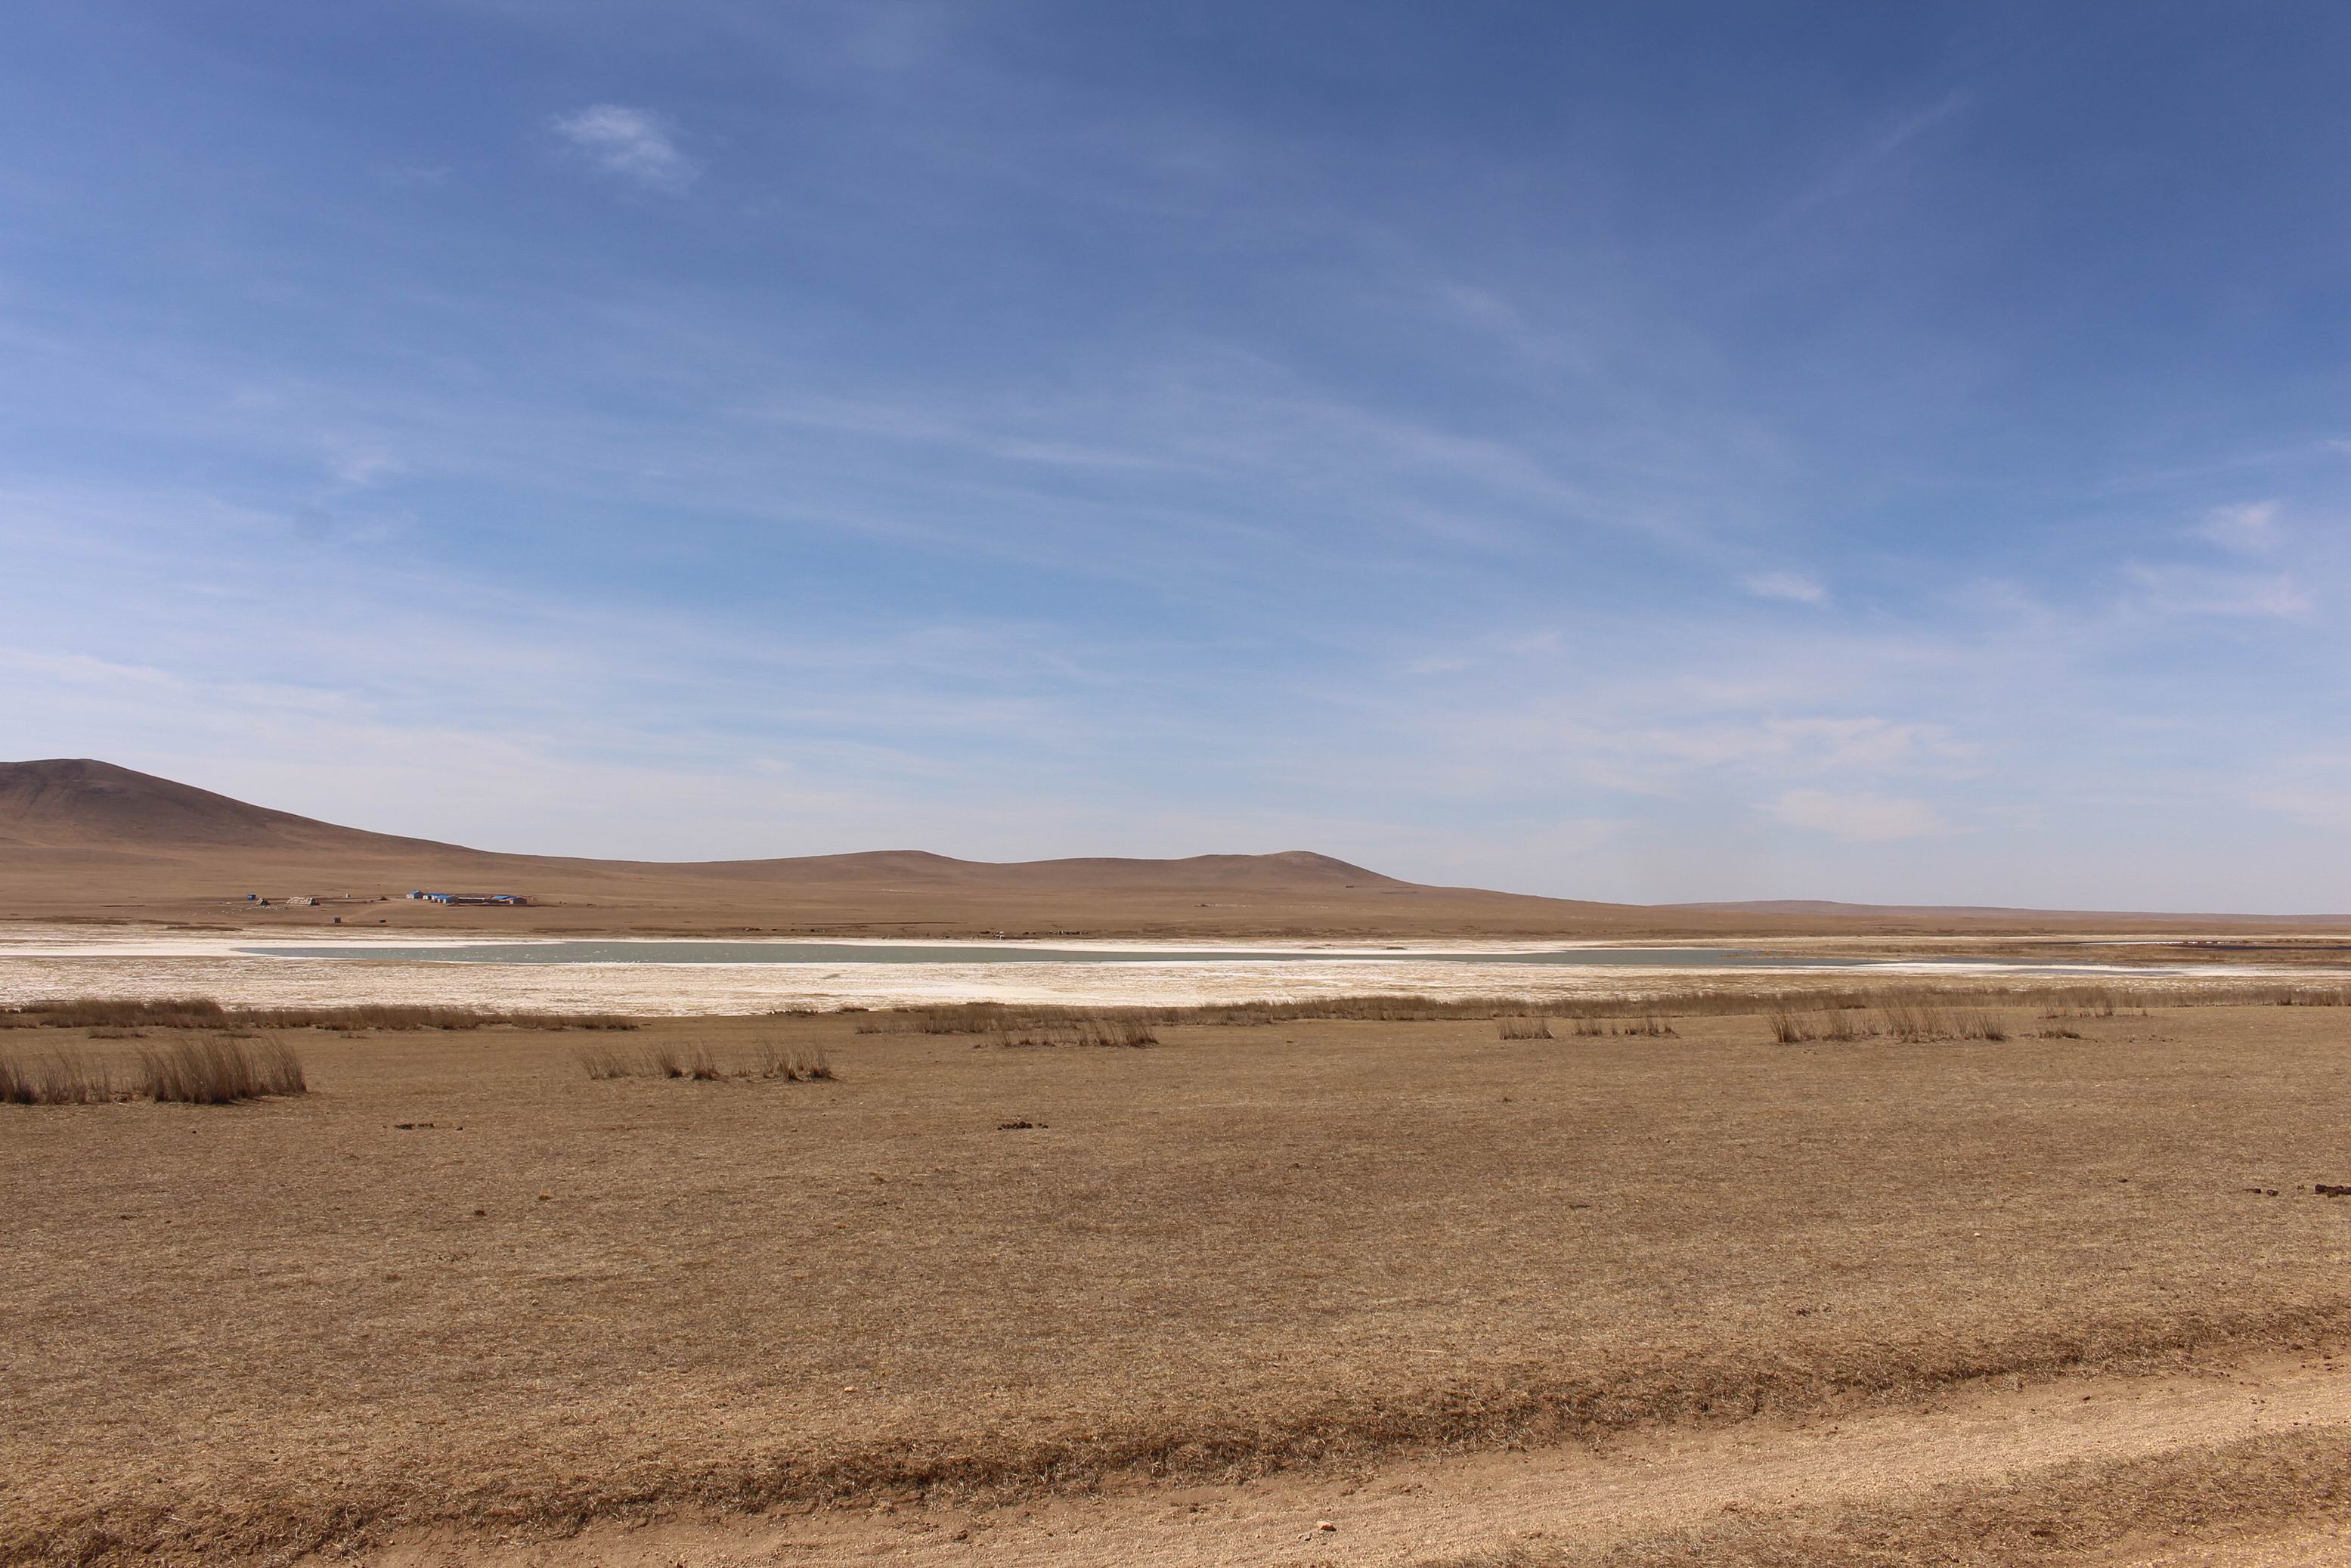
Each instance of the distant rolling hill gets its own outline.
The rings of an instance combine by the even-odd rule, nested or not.
[[[1168,860],[1089,857],[995,864],[908,850],[771,859],[692,862],[609,861],[501,853],[346,827],[270,809],[99,760],[61,759],[0,764],[0,915],[217,919],[254,892],[273,900],[275,920],[349,918],[442,927],[467,922],[504,929],[827,930],[944,935],[986,932],[1193,935],[1551,934],[1637,925],[1644,912],[1624,906],[1412,884],[1321,853],[1211,854]],[[418,887],[526,894],[535,904],[528,911],[419,909],[395,895]],[[360,913],[337,904],[297,916],[282,909],[287,895],[393,896]]]
[[[0,841],[55,849],[152,850],[161,852],[217,851],[329,851],[396,853],[457,851],[454,846],[346,828],[258,806],[172,780],[92,759],[55,759],[0,764]]]
[[[346,827],[268,808],[99,760],[55,759],[0,764],[0,917],[289,924],[336,920],[410,927],[560,931],[759,931],[838,934],[1404,937],[1674,937],[1714,941],[1739,935],[1963,933],[2304,924],[2220,917],[1842,904],[1813,901],[1641,906],[1410,883],[1322,853],[1210,854],[1167,860],[1089,857],[998,864],[909,850],[740,861],[663,862],[508,854]],[[421,907],[397,896],[411,887],[524,894],[534,902],[523,911]],[[282,901],[292,895],[345,895],[366,902],[288,910]],[[272,901],[264,916],[247,893]]]

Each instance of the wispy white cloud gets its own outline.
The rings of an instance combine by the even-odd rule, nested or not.
[[[1865,792],[1837,792],[1814,789],[1801,789],[1787,791],[1762,808],[1767,814],[1784,824],[1851,841],[1877,842],[1940,836],[1955,831],[1934,807],[1924,801]]]
[[[1748,592],[1758,597],[1818,605],[1825,603],[1829,596],[1826,587],[1816,578],[1809,574],[1786,570],[1777,570],[1749,576],[1742,584]]]
[[[1955,90],[1932,104],[1906,115],[1848,152],[1825,176],[1787,204],[1771,220],[1774,225],[1787,222],[1824,204],[1855,193],[1892,166],[1911,144],[1964,110],[1970,101],[1964,94]]]
[[[2124,569],[2134,608],[2145,612],[2167,616],[2300,620],[2309,615],[2314,604],[2309,591],[2293,576],[2283,573],[2252,573],[2175,565],[2134,564]]]
[[[2214,507],[2192,532],[2224,549],[2248,554],[2263,554],[2276,549],[2280,540],[2276,519],[2280,507],[2276,501],[2264,500]]]
[[[2283,815],[2314,829],[2339,834],[2351,821],[2351,747],[2336,747],[2280,757],[2247,779],[2245,799],[2257,809]]]
[[[337,484],[350,488],[371,487],[401,472],[403,465],[399,460],[381,449],[360,444],[344,444],[331,454],[328,460],[329,471]]]
[[[2310,827],[2339,831],[2345,822],[2351,821],[2351,786],[2339,783],[2331,786],[2299,780],[2256,789],[2249,798],[2254,806],[2294,819]]]
[[[601,170],[650,189],[682,193],[700,174],[699,165],[682,152],[670,121],[651,110],[606,102],[553,117],[550,128]]]

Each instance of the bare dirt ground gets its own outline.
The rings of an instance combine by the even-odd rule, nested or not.
[[[0,1559],[89,1563],[386,1552],[385,1562],[1938,1562],[1958,1531],[2010,1531],[2017,1552],[2304,1551],[2333,1477],[2351,1484],[2332,1349],[2351,1318],[2351,1202],[2312,1188],[2351,1179],[2351,1009],[2160,1007],[2149,1016],[2046,1020],[2012,1009],[2009,1040],[1775,1043],[1760,1015],[1677,1019],[1674,1035],[1501,1040],[1491,1020],[1164,1028],[1147,1049],[1008,1046],[986,1037],[858,1032],[872,1017],[662,1021],[634,1034],[294,1032],[316,1092],[239,1106],[0,1106],[0,1188],[13,1224],[0,1279]],[[580,1050],[705,1046],[721,1065],[747,1063],[761,1040],[830,1052],[835,1082],[590,1081]],[[44,1051],[80,1030],[0,1032],[0,1049]],[[2137,1500],[2104,1535],[2085,1496]]]

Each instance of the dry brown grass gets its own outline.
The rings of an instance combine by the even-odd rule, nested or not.
[[[341,1030],[465,1030],[501,1025],[539,1030],[628,1030],[639,1028],[638,1020],[615,1014],[510,1011],[468,1008],[383,1004],[326,1008],[232,1008],[207,997],[140,999],[82,998],[25,1004],[0,1011],[0,1026],[133,1030],[143,1028],[225,1030],[272,1029],[314,1029]]]
[[[1498,1037],[1505,1040],[1548,1040],[1554,1038],[1547,1020],[1540,1018],[1506,1018],[1498,1020]]]
[[[29,1054],[0,1053],[0,1103],[36,1105],[77,1105],[108,1103],[129,1092],[118,1082],[109,1061],[60,1046],[51,1051]]]
[[[1945,1005],[1939,998],[1890,991],[1882,997],[1873,1015],[1865,1016],[1857,1009],[1802,1010],[1780,1000],[1766,1016],[1771,1037],[1777,1043],[1847,1042],[1885,1038],[1910,1043],[1958,1040],[2004,1041],[2011,1036],[2003,1016],[1985,1008],[1959,1009]],[[2054,1038],[2053,1031],[2043,1030],[2041,1038]]]
[[[1488,1018],[1413,1023],[1294,1020],[1250,1030],[1159,1025],[1161,1050],[993,1051],[921,1033],[857,1035],[853,1018],[649,1023],[647,1043],[739,1062],[771,1044],[828,1053],[848,1071],[824,1093],[648,1092],[584,1081],[563,1036],[319,1038],[303,1050],[318,1094],[231,1121],[235,1136],[193,1138],[172,1106],[9,1117],[12,1247],[41,1266],[0,1271],[0,1311],[20,1337],[0,1398],[0,1561],[95,1563],[283,1554],[440,1524],[563,1530],[595,1516],[1084,1485],[1110,1475],[1228,1478],[1281,1465],[1597,1437],[1649,1425],[1908,1400],[1974,1377],[2161,1364],[2206,1351],[2306,1343],[2351,1329],[2341,1206],[2307,1189],[2351,1178],[2351,1012],[2263,1005],[2086,1019],[2062,1051],[1978,1040],[1769,1044],[1750,1015],[1676,1019],[1681,1036],[1504,1041]],[[127,1377],[121,1346],[153,1346]]]
[[[768,1040],[755,1048],[753,1070],[760,1079],[791,1082],[832,1080],[835,1075],[830,1055],[820,1048]]]
[[[2351,1505],[2351,1431],[2325,1428],[2283,1432],[2126,1458],[2075,1461],[2028,1469],[2000,1480],[1951,1483],[1895,1497],[1839,1504],[1732,1510],[1703,1526],[1600,1546],[1533,1542],[1432,1562],[1425,1568],[1951,1568],[1964,1564],[2077,1563],[2117,1547],[2283,1525],[2341,1513]]]
[[[1922,1038],[1961,1037],[1963,1026],[1948,1016],[1954,1009],[2035,1008],[2050,1018],[2143,1015],[2151,1008],[2267,1005],[2340,1006],[2346,992],[2263,981],[2120,985],[1987,979],[1951,983],[1875,982],[1779,987],[1763,983],[1633,996],[1492,997],[1442,998],[1409,994],[1371,994],[1290,1000],[1110,1009],[984,1002],[876,1009],[841,1009],[856,1017],[858,1032],[985,1036],[1078,1026],[1089,1020],[1120,1020],[1149,1027],[1268,1027],[1311,1021],[1431,1022],[1537,1018],[1581,1024],[1635,1021],[1638,1032],[1664,1034],[1670,1019],[1783,1013],[1790,1016],[1886,1010],[1926,1019],[1937,1027],[1913,1031]],[[1803,1039],[1860,1038],[1857,1023],[1852,1035],[1808,1032]],[[1904,1033],[1902,1025],[1880,1024],[1889,1032]]]
[[[142,1050],[138,1056],[139,1092],[160,1103],[224,1104],[266,1097],[307,1094],[308,1085],[301,1062],[290,1047],[276,1040],[251,1047],[228,1035],[181,1039],[156,1050]]]
[[[575,1059],[590,1081],[609,1081],[636,1078],[679,1080],[707,1082],[768,1081],[795,1082],[831,1081],[835,1076],[829,1055],[822,1050],[791,1042],[768,1040],[757,1041],[737,1058],[741,1065],[729,1068],[722,1062],[720,1051],[705,1041],[665,1043],[638,1053],[609,1049],[591,1049],[575,1052]]]
[[[307,1093],[307,1082],[300,1061],[289,1047],[277,1040],[248,1048],[236,1037],[224,1034],[176,1040],[158,1050],[141,1050],[131,1070],[124,1073],[112,1057],[62,1046],[31,1055],[0,1054],[0,1103],[76,1105],[111,1103],[141,1096],[162,1103],[225,1104],[246,1100]],[[122,1038],[125,1031],[92,1030],[91,1040]]]
[[[1060,1021],[1016,1026],[1008,1024],[992,1033],[989,1042],[1000,1048],[1093,1048],[1134,1049],[1158,1044],[1158,1037],[1149,1024],[1131,1016],[1102,1013],[1081,1013]]]
[[[608,1048],[580,1051],[575,1056],[589,1079],[596,1081],[618,1080],[635,1076],[643,1058]]]

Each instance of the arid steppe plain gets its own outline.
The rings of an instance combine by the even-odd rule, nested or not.
[[[361,1562],[381,1564],[2313,1564],[2341,1560],[2351,1524],[2351,1014],[2339,923],[2025,918],[2010,912],[1631,911],[1395,883],[1314,856],[951,868],[942,936],[987,929],[1034,883],[1039,925],[1080,938],[1782,941],[1900,953],[2086,943],[2115,974],[1650,973],[1532,998],[1304,998],[1202,1007],[908,1006],[562,1017],[537,992],[494,1006],[498,966],[409,966],[402,986],[465,969],[463,1003],[277,991],[275,1013],[117,1001],[57,1007],[45,981],[0,1017],[0,1097],[83,1103],[0,1103],[0,1183],[12,1223],[0,1293],[0,1561],[50,1563]],[[240,912],[241,886],[373,891],[423,880],[396,849],[99,764],[1,777],[0,915],[107,939],[226,940],[332,921],[336,904]],[[862,936],[904,929],[928,904],[889,866],[689,870],[632,906],[627,866],[581,862],[551,910],[373,908],[455,933],[655,932],[730,875],[758,891],[686,926],[769,937],[824,924],[792,912],[838,895]],[[298,1065],[308,1091],[192,1104],[153,1099],[158,1062],[237,1051]],[[392,970],[304,968],[312,988]],[[2219,958],[2239,971],[2163,976],[2166,966]]]
[[[2316,1524],[2351,1496],[2351,1391],[2330,1357],[2351,1317],[2351,1198],[2328,1197],[2351,1145],[2351,1010],[2338,1006],[2153,1006],[2052,995],[1945,1009],[2006,1039],[1870,1038],[1877,1010],[1682,1010],[1526,1019],[1251,1015],[1144,1024],[1153,1044],[1092,1045],[1066,1019],[963,1012],[659,1020],[635,1030],[226,1028],[295,1041],[311,1092],[245,1103],[5,1106],[10,1200],[5,1534],[11,1562],[287,1561],[308,1552],[398,1562],[1699,1563],[2065,1561]],[[58,1027],[31,1016],[5,1049],[130,1058],[172,1030]],[[718,1079],[590,1075],[664,1053],[706,1056]],[[750,1077],[770,1046],[831,1065],[829,1080]],[[1843,1021],[1859,1039],[1776,1039]]]

